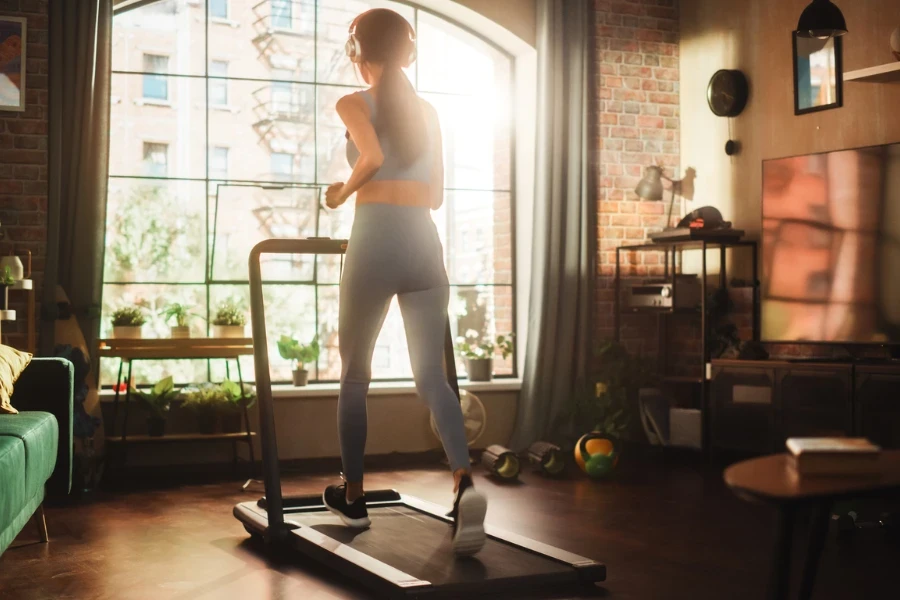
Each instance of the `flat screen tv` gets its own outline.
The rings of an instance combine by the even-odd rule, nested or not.
[[[761,294],[761,324],[763,341],[851,344],[900,344],[900,143],[763,161],[762,191]]]

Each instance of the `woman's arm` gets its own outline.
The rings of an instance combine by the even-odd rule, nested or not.
[[[433,130],[435,133],[432,150],[432,166],[430,187],[431,199],[431,206],[432,210],[437,210],[442,206],[444,199],[444,168],[442,138],[439,119],[436,111],[431,105],[425,102],[427,109],[426,114],[433,124]]]
[[[383,164],[384,156],[376,133],[371,121],[365,101],[356,94],[351,94],[340,99],[336,105],[336,109],[347,129],[360,154],[349,179],[343,184],[336,184],[330,187],[326,195],[326,201],[329,207],[334,208],[342,204],[355,192],[371,179]]]

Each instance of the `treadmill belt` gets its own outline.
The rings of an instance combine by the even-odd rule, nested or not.
[[[564,575],[571,572],[571,567],[509,544],[489,538],[485,546],[475,557],[456,559],[452,549],[452,528],[446,523],[405,505],[369,508],[372,525],[368,530],[351,529],[344,525],[339,518],[327,512],[286,515],[288,518],[422,580],[429,581],[436,586],[477,581],[548,575]]]

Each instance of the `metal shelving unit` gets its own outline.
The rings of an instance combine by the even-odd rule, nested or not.
[[[752,254],[752,279],[754,286],[752,302],[753,340],[760,340],[760,315],[757,241],[750,240],[701,240],[650,242],[641,244],[616,247],[614,315],[614,334],[616,342],[620,340],[622,313],[632,314],[636,313],[664,315],[663,322],[669,315],[688,314],[701,316],[701,360],[699,377],[669,375],[666,345],[668,336],[660,336],[662,343],[660,348],[661,378],[664,383],[699,385],[699,404],[702,422],[702,442],[704,451],[709,451],[709,425],[708,394],[709,384],[707,369],[710,360],[708,342],[709,327],[707,254],[711,250],[718,250],[720,262],[718,288],[728,290],[726,252],[730,249],[748,248]],[[699,250],[701,254],[700,284],[701,288],[701,303],[699,308],[661,308],[655,307],[622,309],[621,252],[664,252],[664,280],[672,284],[673,306],[678,293],[678,275],[682,275],[683,260],[682,253],[686,250]],[[667,334],[668,327],[663,327]]]

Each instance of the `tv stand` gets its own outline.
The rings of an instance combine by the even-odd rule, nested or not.
[[[816,359],[797,361],[771,359],[758,361],[712,359],[710,384],[711,442],[716,449],[736,450],[757,453],[783,452],[786,438],[802,436],[828,436],[841,435],[865,437],[885,448],[900,448],[900,361],[886,358],[842,358],[828,360]]]

